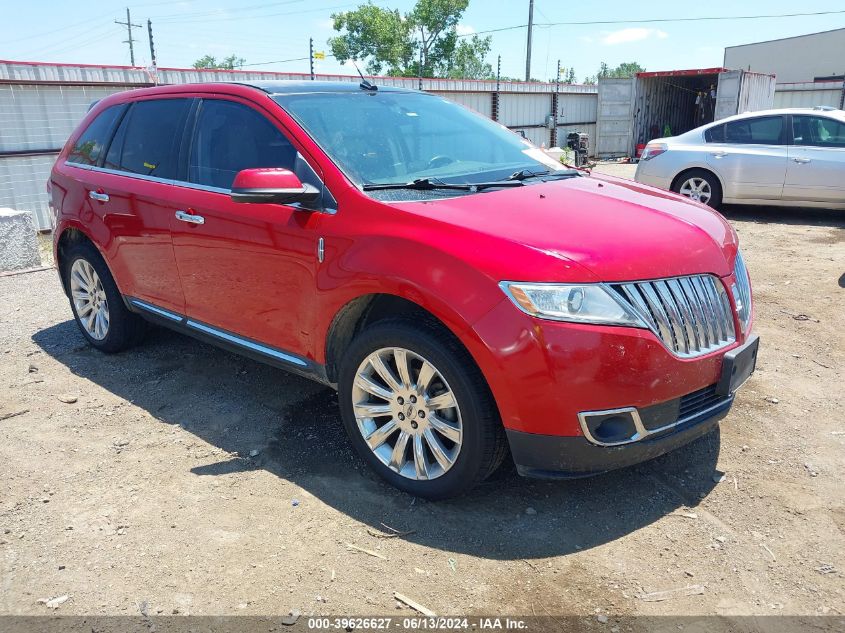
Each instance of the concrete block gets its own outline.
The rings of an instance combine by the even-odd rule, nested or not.
[[[0,208],[0,272],[37,267],[41,266],[37,235],[32,216],[28,211],[19,211],[8,208]]]

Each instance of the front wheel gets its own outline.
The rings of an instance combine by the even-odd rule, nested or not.
[[[722,200],[722,190],[719,181],[713,173],[702,169],[691,169],[678,177],[672,187],[672,191],[713,208],[718,208]]]
[[[339,399],[343,423],[355,448],[377,473],[397,488],[414,495],[430,499],[442,499],[463,493],[493,472],[504,456],[506,443],[496,407],[485,381],[466,350],[448,334],[423,328],[406,321],[382,321],[367,329],[353,341],[342,362],[339,379]]]

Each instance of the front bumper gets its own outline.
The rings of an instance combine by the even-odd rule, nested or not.
[[[731,395],[698,408],[698,412],[680,419],[678,423],[665,432],[653,435],[639,441],[617,446],[600,446],[590,442],[583,436],[570,437],[534,434],[508,429],[506,430],[511,452],[519,474],[529,477],[556,479],[585,477],[632,465],[649,460],[681,447],[704,435],[717,426],[720,420],[727,415],[735,398]],[[671,402],[656,406],[671,406]]]

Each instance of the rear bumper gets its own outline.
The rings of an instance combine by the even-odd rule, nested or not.
[[[685,420],[667,432],[625,445],[607,447],[593,444],[583,436],[560,436],[536,434],[506,429],[512,455],[519,474],[529,477],[556,479],[586,477],[647,461],[683,446],[702,436],[717,426],[720,420],[728,414],[733,402],[733,395],[721,403]]]

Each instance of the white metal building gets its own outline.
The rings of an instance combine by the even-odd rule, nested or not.
[[[810,82],[842,76],[845,72],[845,28],[834,30],[735,46],[725,48],[723,66],[756,72],[775,75],[778,83]]]

